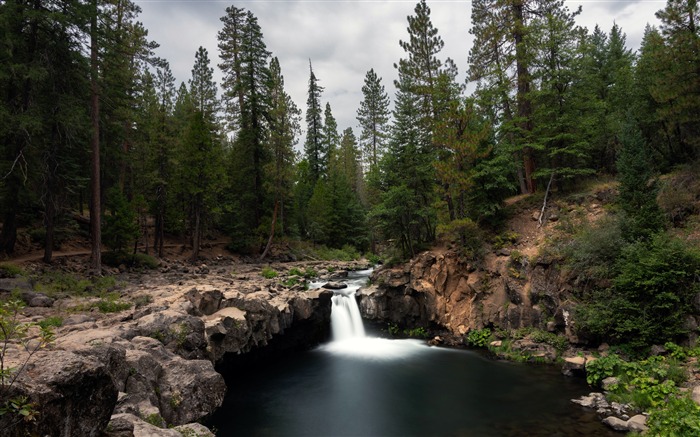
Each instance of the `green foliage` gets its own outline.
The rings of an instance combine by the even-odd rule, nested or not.
[[[395,337],[396,336],[399,334],[400,330],[398,326],[398,325],[390,323],[390,324],[387,325],[387,329],[390,335]]]
[[[425,328],[421,327],[418,327],[414,328],[407,328],[403,330],[403,334],[406,336],[414,338],[424,338],[422,339],[429,337],[429,334]]]
[[[153,297],[151,295],[145,294],[144,295],[140,295],[133,298],[133,301],[135,308],[140,308],[149,304],[153,301]]]
[[[363,257],[372,265],[377,265],[382,263],[382,257],[379,255],[372,253],[368,253]]]
[[[673,340],[687,333],[684,316],[691,312],[693,299],[700,290],[700,286],[695,279],[700,271],[700,251],[664,234],[659,234],[648,242],[641,241],[624,247],[615,267],[616,274],[611,287],[591,294],[586,302],[578,307],[575,316],[580,330],[618,344],[627,343],[634,348],[643,348],[649,345]]]
[[[617,163],[618,177],[620,182],[618,202],[625,213],[623,217],[622,225],[624,236],[629,242],[642,238],[648,238],[654,233],[662,229],[664,224],[661,211],[656,202],[657,188],[651,154],[646,145],[640,130],[630,115],[627,120],[621,137],[622,147]]]
[[[593,361],[586,362],[586,377],[588,384],[595,386],[599,386],[603,379],[620,374],[623,370],[626,363],[616,354],[609,355],[600,357]]]
[[[261,272],[262,276],[267,279],[272,279],[277,277],[278,275],[277,271],[276,271],[268,266],[264,266]]]
[[[103,293],[116,287],[117,283],[115,278],[111,276],[98,277],[94,278],[85,278],[71,274],[59,272],[46,272],[35,278],[36,283],[35,288],[40,291],[50,296],[63,296],[67,295],[71,296],[98,295]]]
[[[19,301],[10,300],[0,303],[0,416],[8,415],[11,417],[10,422],[13,426],[23,421],[29,422],[34,421],[39,412],[34,404],[25,396],[13,396],[12,388],[18,377],[24,372],[27,365],[36,352],[47,347],[54,342],[55,337],[50,325],[43,326],[32,323],[19,322],[20,311],[24,308],[24,304]],[[10,351],[7,347],[11,344],[16,344],[26,352],[26,356],[17,367],[9,367],[7,358]],[[40,329],[37,336],[30,336],[30,330],[36,326]]]
[[[26,276],[26,272],[20,267],[14,264],[10,263],[0,263],[0,277],[11,277]]]
[[[160,262],[155,257],[142,253],[129,254],[121,252],[111,252],[103,255],[103,262],[107,265],[115,267],[122,265],[139,268],[150,269],[150,270],[158,268],[160,266]]]
[[[475,347],[483,348],[488,346],[492,339],[492,333],[490,329],[486,328],[479,330],[472,330],[468,333],[466,338],[467,342],[470,346]]]
[[[131,303],[119,300],[117,296],[106,296],[108,297],[99,300],[95,305],[98,310],[103,313],[111,313],[120,312],[129,309],[132,305]]]
[[[153,413],[145,417],[143,417],[143,420],[148,423],[159,428],[165,428],[166,424],[164,419],[160,414],[156,413]]]
[[[493,249],[499,249],[516,244],[520,236],[517,232],[511,231],[507,231],[493,237],[492,243]]]
[[[700,435],[700,407],[688,396],[672,396],[663,405],[650,411],[649,418],[647,425],[649,429],[646,435],[653,436],[675,437],[696,436]]]
[[[601,218],[593,225],[585,225],[574,236],[570,243],[564,250],[567,265],[578,277],[579,281],[590,279],[605,279],[614,274],[614,266],[625,244],[618,219],[613,216]]]
[[[63,322],[63,318],[60,316],[50,316],[38,322],[37,321],[37,325],[44,329],[48,329],[49,327],[53,327],[57,328],[62,326]]]
[[[437,230],[438,235],[446,240],[458,245],[466,255],[472,258],[477,258],[481,256],[483,241],[483,233],[475,222],[468,218],[454,220],[445,225],[438,225]]]
[[[106,214],[104,220],[104,228],[102,232],[103,242],[115,252],[125,252],[133,243],[138,238],[140,230],[136,219],[136,215],[134,210],[127,200],[126,197],[117,186],[107,192],[107,206],[111,214]]]

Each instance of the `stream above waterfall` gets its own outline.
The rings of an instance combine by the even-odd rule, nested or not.
[[[569,401],[590,391],[583,380],[564,377],[556,368],[494,361],[474,351],[431,347],[419,340],[397,340],[365,335],[354,300],[355,291],[367,280],[360,275],[350,275],[345,281],[349,287],[337,291],[334,297],[332,318],[333,340],[313,350],[297,354],[245,371],[239,378],[231,377],[226,401],[208,424],[216,427],[218,436],[477,436],[611,436],[616,435],[599,421],[593,411],[585,410]]]

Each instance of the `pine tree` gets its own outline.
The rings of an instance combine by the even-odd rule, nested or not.
[[[322,113],[320,99],[323,88],[318,84],[318,80],[315,75],[312,68],[311,61],[309,61],[309,68],[310,74],[309,79],[306,118],[307,130],[304,148],[309,167],[309,174],[312,184],[326,174],[328,162],[328,150],[324,147],[325,143],[323,135],[323,130]]]
[[[532,49],[528,46],[533,39],[529,38],[531,18],[539,13],[536,2],[532,0],[475,0],[472,9],[472,20],[473,26],[470,32],[476,37],[469,55],[469,78],[477,81],[480,100],[489,110],[499,129],[498,135],[519,163],[518,177],[522,193],[533,192],[536,187],[534,179],[535,167],[535,153],[530,145],[532,128],[532,110],[531,94],[532,78],[530,73],[532,61]]]
[[[698,22],[700,15],[700,6],[696,0],[669,0],[665,9],[657,12],[656,16],[661,21],[660,30],[665,42],[665,50],[657,54],[663,67],[659,85],[652,92],[659,105],[657,113],[666,126],[666,134],[672,137],[668,158],[672,165],[697,158],[700,154],[700,93],[700,26]]]
[[[213,202],[218,189],[225,181],[222,164],[222,152],[218,134],[219,128],[216,122],[216,111],[218,104],[216,97],[216,86],[213,80],[213,70],[210,66],[206,50],[200,47],[196,54],[187,100],[189,108],[186,127],[183,136],[182,148],[179,159],[181,164],[181,181],[189,208],[189,230],[192,240],[193,253],[190,260],[194,261],[198,258],[205,222],[212,214]]]
[[[224,72],[224,99],[226,103],[226,120],[234,138],[230,164],[232,177],[231,194],[238,206],[237,211],[229,221],[238,223],[235,238],[249,238],[262,223],[269,203],[266,195],[264,179],[265,167],[269,162],[270,156],[267,146],[270,105],[268,88],[270,79],[269,62],[270,54],[265,45],[262,32],[257,19],[251,12],[231,7],[227,9],[227,15],[222,18],[225,27],[219,34],[219,48],[223,62],[220,66]]]
[[[427,132],[431,132],[433,123],[438,118],[437,110],[434,98],[436,80],[441,72],[442,62],[437,56],[445,45],[438,33],[438,29],[434,27],[430,18],[430,9],[427,5],[425,0],[421,0],[414,9],[415,15],[407,17],[409,37],[408,41],[400,41],[399,44],[406,53],[407,58],[402,59],[395,66],[398,70],[400,76],[404,76],[405,80],[394,81],[396,88],[409,86],[401,91],[413,93],[421,98],[421,125]]]
[[[323,148],[326,152],[328,161],[330,161],[337,151],[340,144],[340,136],[339,136],[337,123],[331,109],[330,103],[327,102],[324,111],[324,121],[322,131],[322,136],[324,143]]]
[[[656,201],[657,189],[655,178],[655,172],[649,151],[633,117],[629,113],[621,134],[621,141],[622,145],[617,163],[618,177],[620,183],[618,201],[624,213],[623,222],[623,236],[631,242],[641,239],[647,239],[663,228],[663,217]]]
[[[535,55],[538,64],[532,70],[534,90],[531,95],[534,110],[532,116],[532,136],[533,148],[539,151],[540,167],[535,175],[545,180],[554,180],[562,188],[564,182],[594,172],[590,165],[590,157],[591,151],[590,140],[594,119],[588,116],[592,97],[585,88],[580,87],[582,71],[580,48],[586,40],[585,30],[576,26],[575,19],[581,9],[572,12],[560,1],[545,2],[541,8],[542,15],[531,20],[531,31],[534,38],[540,42]]]
[[[389,110],[389,97],[381,83],[381,79],[376,74],[372,68],[366,74],[363,87],[362,87],[363,99],[357,111],[357,119],[362,130],[360,137],[360,142],[362,150],[364,154],[364,160],[369,172],[377,168],[379,162],[385,151],[388,134]]]
[[[290,224],[285,219],[285,211],[292,210],[292,189],[294,185],[294,169],[295,155],[294,146],[297,142],[297,136],[300,132],[300,111],[284,89],[284,79],[282,75],[278,59],[274,57],[270,62],[270,125],[269,129],[270,133],[269,143],[271,150],[272,159],[267,165],[266,169],[268,190],[273,195],[274,211],[279,211],[279,228],[282,234],[286,234]],[[275,218],[273,212],[273,223]]]

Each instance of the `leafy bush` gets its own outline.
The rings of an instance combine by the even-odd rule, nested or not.
[[[603,379],[620,374],[623,370],[626,364],[617,354],[613,354],[601,357],[593,361],[589,361],[586,365],[586,375],[587,383],[594,386],[599,386]]]
[[[24,371],[27,365],[36,352],[52,343],[54,339],[54,334],[50,326],[42,326],[31,323],[19,322],[19,315],[24,305],[21,301],[8,301],[0,304],[0,416],[8,415],[9,419],[6,431],[24,421],[34,421],[39,412],[26,396],[13,396],[13,386],[17,379]],[[7,347],[12,343],[16,344],[27,352],[26,358],[16,367],[7,366],[6,354],[12,350]],[[31,339],[28,335],[29,330],[35,326],[39,326],[39,335],[37,340]]]
[[[600,279],[610,277],[613,273],[613,267],[618,259],[625,244],[623,239],[619,221],[616,217],[601,218],[594,226],[585,226],[577,233],[569,246],[564,249],[564,254],[567,260],[568,267],[581,279]]]
[[[427,338],[429,335],[426,329],[422,327],[416,327],[418,328],[404,329],[403,334],[409,337],[418,338]]]
[[[663,406],[654,409],[650,411],[649,419],[647,424],[649,428],[647,435],[654,436],[696,436],[700,435],[700,407],[691,399],[687,396],[676,397],[672,395]]]
[[[262,268],[261,274],[264,278],[268,279],[272,279],[278,277],[278,273],[273,269],[267,266]]]
[[[679,240],[671,238],[660,233],[649,242],[641,241],[624,247],[615,267],[616,275],[610,288],[593,293],[587,302],[579,306],[576,312],[576,320],[581,332],[596,335],[612,343],[627,343],[633,348],[642,349],[651,344],[673,340],[687,333],[685,317],[692,309],[692,301],[700,290],[700,284],[696,280],[700,272],[700,251],[696,248],[689,247]]]
[[[477,258],[482,255],[483,237],[483,233],[477,224],[469,218],[454,220],[445,225],[439,225],[437,231],[440,236],[446,240],[454,244],[458,244],[462,249],[464,254],[472,258]]]
[[[491,329],[486,328],[479,330],[471,330],[467,335],[467,342],[470,346],[475,347],[483,348],[489,345],[492,337]]]

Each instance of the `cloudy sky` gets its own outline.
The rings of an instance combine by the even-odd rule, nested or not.
[[[393,64],[404,56],[398,40],[407,39],[407,16],[412,14],[418,0],[371,1],[367,0],[326,1],[320,0],[265,0],[261,1],[177,0],[133,0],[143,9],[139,19],[149,31],[149,38],[160,44],[157,54],[168,61],[178,82],[189,80],[197,47],[202,46],[208,50],[218,84],[222,78],[216,67],[218,61],[217,36],[226,7],[232,5],[250,10],[258,18],[268,50],[279,58],[287,90],[301,110],[305,111],[310,59],[316,76],[325,89],[321,104],[330,103],[340,131],[352,126],[358,135],[356,111],[362,98],[361,88],[367,71],[374,68],[392,99],[394,95],[393,80],[397,77]],[[566,2],[570,9],[584,6],[578,22],[592,30],[597,23],[607,33],[615,21],[626,34],[629,49],[638,49],[646,23],[657,24],[654,13],[665,6],[665,0],[586,0]],[[450,57],[457,63],[463,78],[473,38],[469,35],[471,2],[455,0],[428,0],[432,21],[445,43],[443,58]]]

